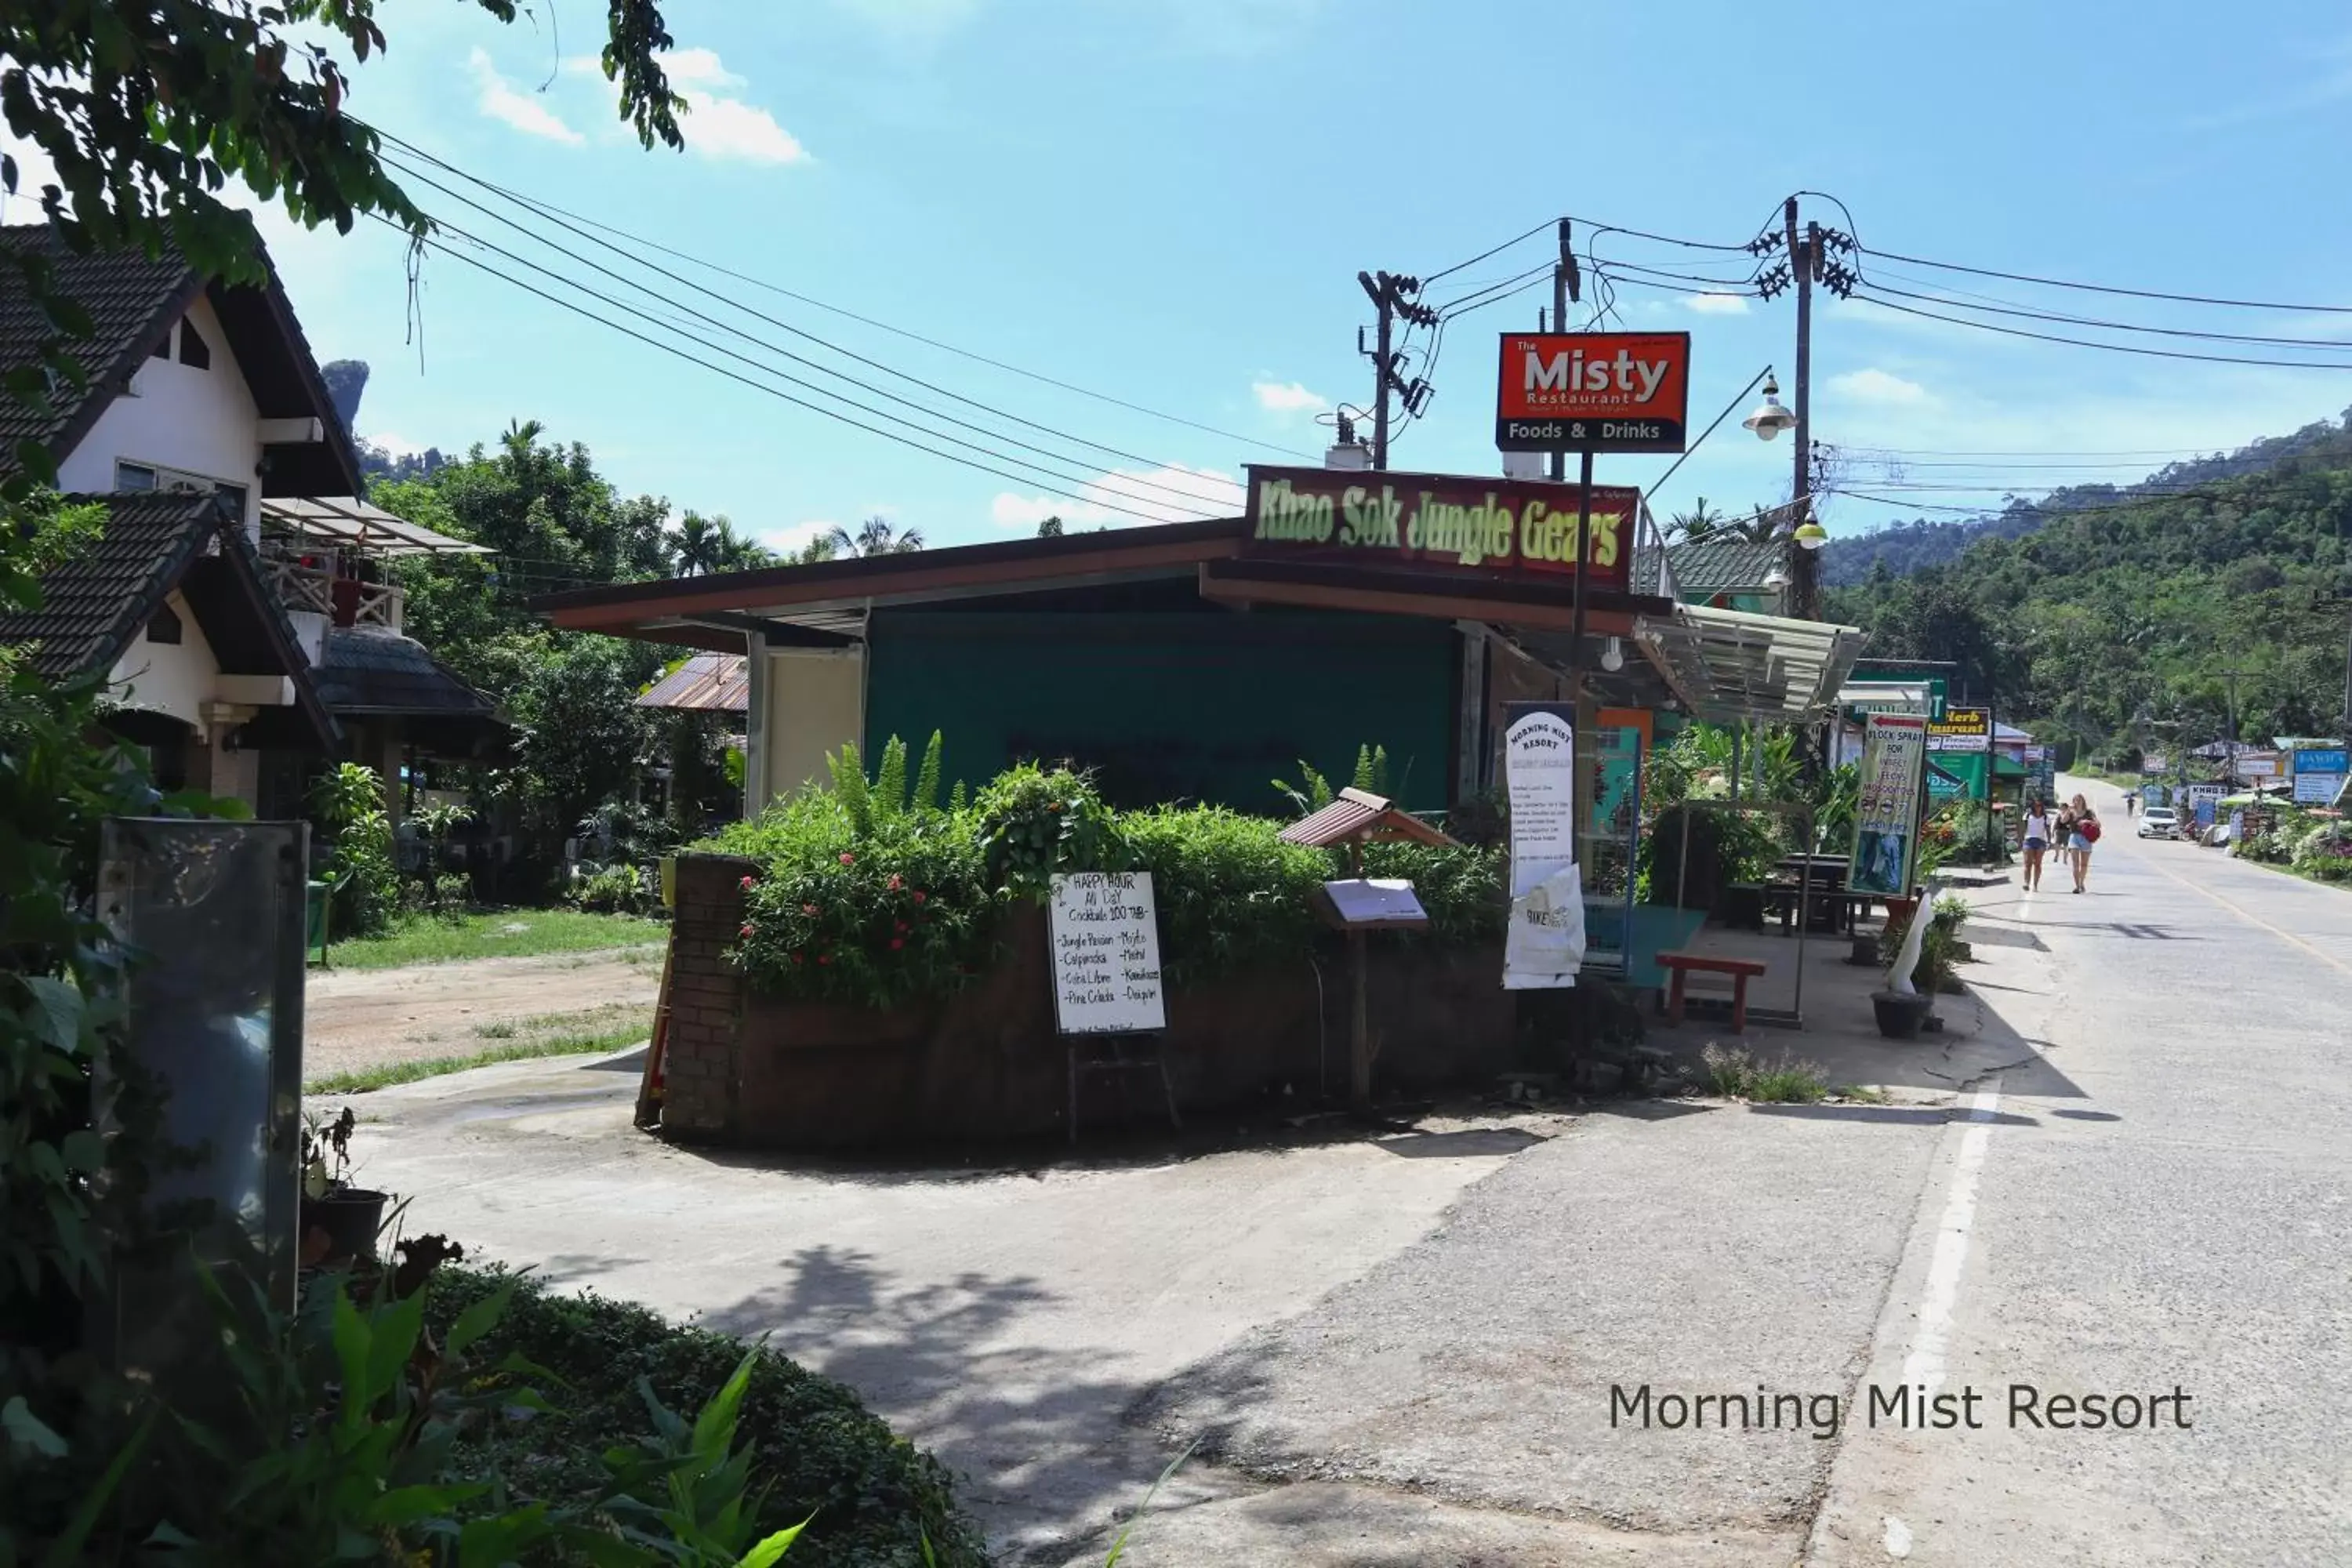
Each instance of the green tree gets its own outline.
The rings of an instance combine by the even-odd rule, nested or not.
[[[887,518],[877,514],[867,517],[855,532],[837,525],[827,537],[836,554],[853,557],[871,557],[919,551],[925,546],[923,537],[918,530],[898,531]]]

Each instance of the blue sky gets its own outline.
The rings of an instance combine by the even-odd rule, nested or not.
[[[802,330],[1097,447],[1003,421],[738,316],[745,329],[919,401],[1063,452],[1079,490],[1150,511],[1191,497],[1211,510],[1244,461],[1321,451],[1317,412],[1369,398],[1359,268],[1433,273],[1559,213],[1706,242],[1745,242],[1801,187],[1841,197],[1868,247],[2045,275],[2287,302],[2352,302],[2352,207],[2333,195],[2352,134],[2352,25],[2340,5],[2280,0],[2228,18],[2183,4],[1583,6],[1317,0],[792,0],[791,4],[672,5],[689,150],[644,152],[613,119],[609,87],[581,67],[602,8],[558,3],[538,26],[500,27],[467,7],[394,7],[389,54],[356,71],[355,111],[456,164],[577,213],[877,320],[1230,433],[1217,436],[1045,386],[713,275],[699,280]],[[942,544],[1027,534],[1049,510],[1083,522],[1129,519],[858,432],[593,326],[445,258],[427,259],[415,338],[400,244],[380,232],[299,234],[273,216],[264,225],[315,348],[373,363],[362,434],[457,451],[524,417],[586,445],[618,485],[716,513],[782,545],[877,510]],[[2352,373],[2200,363],[2060,348],[1825,300],[1815,328],[1815,437],[1847,451],[1842,485],[1939,508],[1995,500],[2001,487],[2136,475],[2171,454],[2223,447],[2335,415],[2352,403]],[[1710,418],[1767,362],[1790,371],[1792,305],[1659,291],[1620,279],[1620,320],[1695,332],[1694,425]],[[1428,416],[1399,438],[1395,467],[1491,473],[1494,334],[1532,323],[1542,289],[1452,323]],[[1970,290],[2013,305],[2168,326],[2347,341],[2352,314],[2197,309],[2035,289],[1865,258],[1864,273],[1897,289]],[[1729,422],[1654,498],[1662,516],[1702,495],[1735,508],[1787,496],[1790,443],[1759,444]],[[1743,258],[1610,237],[1600,260],[1723,274]],[[1542,263],[1547,234],[1436,284],[1433,300]],[[1822,509],[1837,534],[1913,513],[1843,495]],[[553,263],[488,220],[420,189],[426,208]],[[1667,458],[1602,458],[1602,481],[1652,483]],[[2168,346],[2258,356],[2273,351],[2175,339]],[[729,339],[735,351],[806,376],[766,349]]]

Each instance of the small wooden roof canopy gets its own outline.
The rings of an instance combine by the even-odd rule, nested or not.
[[[1277,835],[1281,840],[1318,847],[1384,841],[1401,841],[1454,847],[1458,843],[1438,828],[1394,806],[1389,799],[1350,787],[1342,789],[1333,803],[1286,826]]]

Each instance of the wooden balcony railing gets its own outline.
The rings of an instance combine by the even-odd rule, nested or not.
[[[338,627],[375,626],[396,632],[402,629],[404,595],[398,586],[363,583],[280,557],[267,562],[272,586],[287,610],[324,615]]]

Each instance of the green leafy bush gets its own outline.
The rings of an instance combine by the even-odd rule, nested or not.
[[[716,1332],[676,1326],[644,1308],[589,1295],[556,1295],[525,1280],[474,1350],[478,1360],[519,1358],[553,1375],[540,1382],[548,1408],[529,1421],[469,1434],[457,1451],[460,1474],[502,1475],[510,1492],[560,1507],[604,1496],[612,1479],[604,1456],[616,1435],[642,1431],[647,1424],[644,1388],[668,1409],[698,1409],[725,1388],[745,1357],[741,1342]],[[812,1521],[786,1558],[792,1568],[897,1568],[921,1562],[925,1537],[940,1568],[983,1568],[986,1560],[979,1532],[957,1510],[946,1468],[896,1436],[847,1389],[775,1353],[755,1356],[737,1415],[736,1438],[748,1455],[759,1531],[781,1530]],[[514,1280],[499,1273],[444,1268],[433,1277],[425,1319],[438,1332]]]
[[[581,865],[565,893],[566,900],[580,909],[590,911],[641,915],[650,914],[659,908],[658,893],[647,885],[648,879],[644,868],[630,864],[613,864],[593,867]]]
[[[1160,927],[1162,972],[1171,984],[1189,984],[1252,967],[1304,957],[1319,929],[1309,897],[1314,889],[1334,874],[1328,852],[1279,840],[1280,824],[1211,805],[1126,813],[1117,824],[1134,868],[1151,873]]]
[[[905,784],[904,747],[891,741],[876,777],[866,778],[852,748],[833,761],[834,789],[806,789],[772,805],[758,822],[730,826],[709,847],[753,860],[761,869],[747,880],[747,917],[734,955],[759,985],[782,995],[888,1006],[955,991],[992,961],[997,913],[1011,900],[1043,897],[1055,873],[1138,868],[1153,875],[1164,970],[1171,983],[1189,984],[1306,956],[1322,931],[1311,898],[1317,886],[1345,872],[1340,854],[1281,841],[1281,823],[1205,805],[1118,813],[1104,806],[1087,774],[1025,763],[996,777],[967,805],[936,806],[939,741],[935,735],[915,784]],[[1366,875],[1412,879],[1432,919],[1425,940],[1453,946],[1496,938],[1507,916],[1503,850],[1395,844],[1367,848]]]
[[[974,805],[991,881],[1024,897],[1043,898],[1051,876],[1058,872],[1127,868],[1111,813],[1101,800],[1089,775],[1061,767],[1047,769],[1026,762],[1005,772],[982,789]]]
[[[320,775],[311,785],[310,802],[312,822],[327,843],[320,869],[332,886],[331,931],[337,936],[364,936],[381,931],[401,910],[401,891],[391,823],[384,811],[382,784],[376,773],[363,764],[347,762]]]

